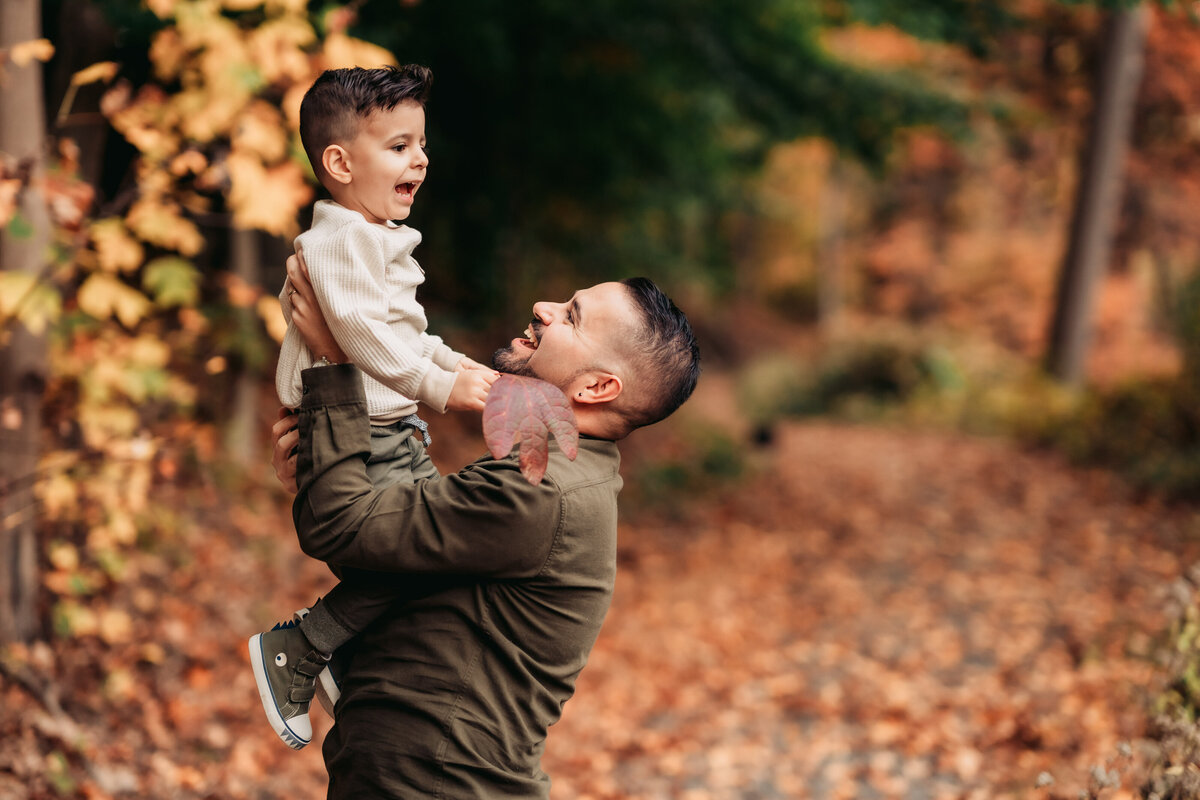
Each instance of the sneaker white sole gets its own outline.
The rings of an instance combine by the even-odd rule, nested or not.
[[[260,634],[253,635],[248,641],[249,655],[261,702],[269,723],[282,741],[293,749],[300,750],[312,740],[311,724],[306,715],[300,720],[293,720],[291,726],[282,716],[276,705],[266,672],[266,655],[263,651]]]

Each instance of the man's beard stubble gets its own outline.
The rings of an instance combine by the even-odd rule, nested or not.
[[[492,357],[492,367],[500,372],[524,377],[537,378],[529,366],[528,359],[522,360],[517,357],[513,347],[509,345],[495,351]]]
[[[529,354],[523,359],[519,358],[511,344],[495,351],[492,357],[492,367],[498,371],[518,376],[534,378],[538,377],[529,366]],[[530,329],[536,341],[540,343],[541,332],[544,325],[537,318],[530,320]]]

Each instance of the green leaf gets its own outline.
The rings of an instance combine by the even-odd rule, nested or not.
[[[60,318],[62,310],[62,298],[55,288],[37,280],[35,274],[19,271],[0,271],[0,320],[15,316],[34,335],[41,335],[48,326]]]
[[[11,220],[6,228],[6,232],[15,238],[22,239],[26,239],[31,237],[34,231],[32,225],[18,212]]]
[[[198,302],[201,273],[187,260],[172,255],[153,259],[146,267],[143,276],[143,286],[153,297],[155,304],[161,307],[184,306],[193,306]]]

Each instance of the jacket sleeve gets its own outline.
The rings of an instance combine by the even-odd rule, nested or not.
[[[357,369],[349,364],[304,371],[305,391],[300,417],[300,446],[298,454],[298,493],[292,511],[301,547],[306,554],[329,563],[376,571],[517,578],[536,576],[546,563],[561,521],[561,494],[549,478],[532,487],[521,477],[516,459],[482,459],[445,478],[374,488],[366,476],[365,463],[370,451],[369,424]]]

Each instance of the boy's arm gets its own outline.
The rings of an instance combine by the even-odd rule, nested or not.
[[[423,332],[421,338],[424,346],[423,352],[430,357],[434,365],[444,370],[451,371],[455,370],[462,360],[466,358],[465,354],[453,350],[438,336]]]
[[[403,396],[420,401],[439,412],[444,411],[455,380],[454,373],[435,364],[433,359],[423,353],[422,331],[407,341],[386,323],[391,296],[382,251],[372,232],[360,226],[350,226],[318,252],[306,252],[311,282],[330,329],[347,356],[366,373]]]

